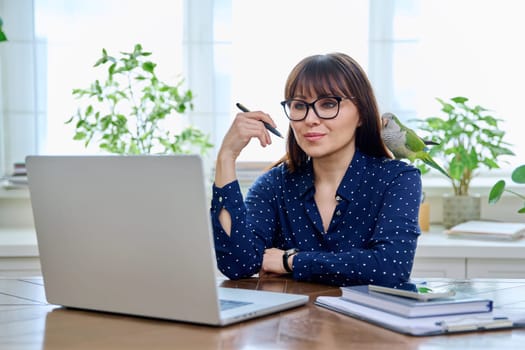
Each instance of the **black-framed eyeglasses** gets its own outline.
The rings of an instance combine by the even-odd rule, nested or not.
[[[286,116],[292,121],[301,121],[305,119],[309,111],[310,106],[312,108],[317,116],[322,119],[332,119],[337,117],[340,107],[340,102],[345,99],[353,99],[353,97],[329,96],[321,97],[311,103],[298,99],[291,99],[280,102],[284,109]]]

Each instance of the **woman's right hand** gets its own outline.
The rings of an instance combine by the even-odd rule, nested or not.
[[[269,132],[264,126],[263,121],[275,127],[276,125],[269,115],[260,111],[253,111],[251,112],[244,112],[238,113],[224,138],[217,157],[215,184],[220,187],[225,185],[236,179],[235,168],[235,163],[242,150],[246,147],[252,138],[257,138],[263,148],[272,143],[271,137]]]
[[[270,134],[264,126],[263,121],[268,123],[273,126],[276,127],[275,123],[268,114],[260,111],[255,111],[251,112],[242,112],[237,114],[230,128],[225,136],[219,153],[229,153],[232,157],[236,159],[252,138],[258,138],[262,147],[265,147],[271,143],[271,139]]]

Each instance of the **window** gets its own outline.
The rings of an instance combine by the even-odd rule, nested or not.
[[[460,94],[494,111],[494,115],[503,119],[508,138],[517,156],[509,158],[509,167],[525,162],[525,141],[521,136],[521,83],[525,78],[525,48],[520,37],[525,30],[525,23],[520,19],[521,0],[445,0],[439,1],[391,0],[217,0],[213,1],[115,0],[71,1],[58,0],[0,1],[3,5],[4,29],[11,32],[13,19],[25,15],[23,23],[31,23],[33,17],[25,12],[27,3],[34,4],[34,30],[30,27],[33,43],[30,50],[19,49],[31,38],[17,39],[17,35],[10,35],[10,41],[2,47],[3,129],[0,133],[0,172],[10,172],[13,162],[20,161],[29,153],[69,153],[86,152],[81,142],[73,141],[71,126],[63,124],[77,108],[70,90],[76,87],[86,87],[95,77],[91,68],[104,46],[111,52],[129,50],[137,41],[153,53],[164,76],[174,77],[182,73],[192,84],[191,88],[198,97],[202,116],[197,125],[211,133],[217,149],[236,112],[235,102],[270,113],[283,133],[287,132],[288,122],[279,103],[282,99],[285,80],[293,65],[306,55],[343,50],[356,59],[368,73],[376,91],[381,110],[394,112],[405,120],[433,115],[440,112],[435,97],[449,98]],[[285,152],[285,141],[272,137],[273,144],[262,150],[255,140],[241,155],[240,161],[275,161]],[[23,110],[12,102],[25,96],[20,106],[35,105],[32,111]],[[35,66],[35,73],[24,71],[14,62]],[[28,90],[19,76],[30,82],[36,76],[36,83]],[[6,89],[6,81],[19,87]],[[192,62],[187,70],[184,61]],[[184,30],[191,32],[183,39]]]
[[[435,98],[440,97],[446,99],[457,96],[467,96],[473,105],[480,105],[491,110],[494,116],[504,120],[507,142],[511,143],[517,157],[507,157],[509,164],[501,164],[507,170],[525,162],[525,141],[521,135],[523,112],[521,100],[522,84],[525,78],[525,51],[522,34],[525,30],[525,24],[520,16],[521,0],[494,1],[454,0],[430,1],[403,0],[392,2],[390,20],[382,20],[378,26],[370,28],[376,36],[371,43],[371,56],[378,65],[372,67],[371,77],[379,95],[382,109],[393,111],[404,119],[423,118],[440,114],[439,105]],[[376,5],[371,15],[383,19],[385,1],[371,1]],[[373,49],[382,45],[382,50]]]
[[[262,109],[271,114],[281,130],[287,131],[287,122],[278,103],[282,98],[285,79],[292,66],[301,58],[310,54],[341,50],[356,58],[367,71],[375,89],[382,112],[392,111],[405,121],[415,118],[424,118],[439,114],[439,105],[435,97],[448,98],[460,95],[468,97],[473,104],[479,104],[492,110],[495,116],[505,120],[507,141],[513,145],[517,157],[508,157],[509,164],[506,168],[525,162],[525,142],[520,135],[522,112],[520,93],[525,76],[525,48],[522,44],[522,34],[525,30],[525,24],[520,18],[520,0],[494,1],[455,0],[435,1],[403,0],[399,1],[380,0],[360,1],[251,1],[233,0],[232,102],[240,101],[251,108]],[[256,142],[252,142],[241,156],[240,160],[276,160],[284,153],[284,141],[272,137],[273,144],[262,151]]]
[[[182,71],[183,0],[93,0],[87,1],[32,0],[28,1],[3,1],[5,29],[10,33],[9,40],[2,48],[3,102],[3,111],[0,115],[5,131],[0,129],[0,175],[11,173],[14,162],[23,162],[27,154],[66,154],[99,152],[96,145],[86,150],[81,142],[73,140],[74,126],[64,124],[75,112],[78,104],[71,92],[75,88],[87,88],[103,71],[92,67],[102,53],[102,48],[106,48],[110,54],[117,55],[122,51],[130,52],[137,43],[142,44],[144,50],[153,52],[152,58],[158,64],[157,71],[162,79],[171,82],[177,81]]]
[[[73,126],[64,124],[76,110],[78,104],[72,95],[73,88],[87,88],[102,73],[101,80],[105,78],[105,72],[100,69],[94,69],[93,65],[101,55],[102,48],[106,48],[109,54],[117,55],[122,51],[131,52],[135,44],[140,43],[145,51],[153,52],[152,59],[158,64],[157,71],[162,79],[176,81],[177,75],[182,73],[182,1],[173,1],[155,0],[146,2],[141,0],[98,0],[65,2],[58,0],[35,0],[35,24],[36,39],[44,48],[39,51],[47,54],[38,56],[45,71],[45,89],[40,93],[47,93],[46,104],[47,121],[40,153],[56,154],[73,153],[85,153],[83,142],[73,141]],[[87,152],[98,152],[98,145],[93,145]]]

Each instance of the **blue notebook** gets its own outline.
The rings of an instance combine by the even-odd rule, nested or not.
[[[315,302],[316,305],[344,314],[348,316],[374,324],[397,332],[414,336],[427,336],[462,332],[483,331],[514,328],[525,326],[525,316],[519,311],[513,313],[513,310],[496,309],[491,312],[473,313],[465,315],[451,315],[411,318],[403,317],[367,306],[355,303],[339,297],[323,296],[318,296]]]
[[[453,296],[449,298],[435,299],[424,301],[382,293],[370,290],[367,284],[358,286],[342,287],[342,299],[348,301],[394,314],[400,316],[410,318],[462,314],[479,313],[492,311],[493,305],[492,300],[487,299],[465,298]]]

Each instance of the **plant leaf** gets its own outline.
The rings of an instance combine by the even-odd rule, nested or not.
[[[492,204],[496,203],[501,197],[505,189],[505,181],[503,180],[499,180],[492,188],[489,194],[489,203]]]
[[[525,163],[524,165],[518,166],[512,173],[511,178],[515,183],[519,183],[521,184],[525,183]]]
[[[452,101],[459,104],[463,104],[468,101],[468,98],[460,96],[452,98],[451,99]]]
[[[76,132],[73,138],[75,140],[82,140],[86,138],[87,134],[83,132]]]
[[[142,68],[146,71],[152,74],[154,73],[154,69],[156,66],[156,64],[152,62],[148,61],[143,63]]]

